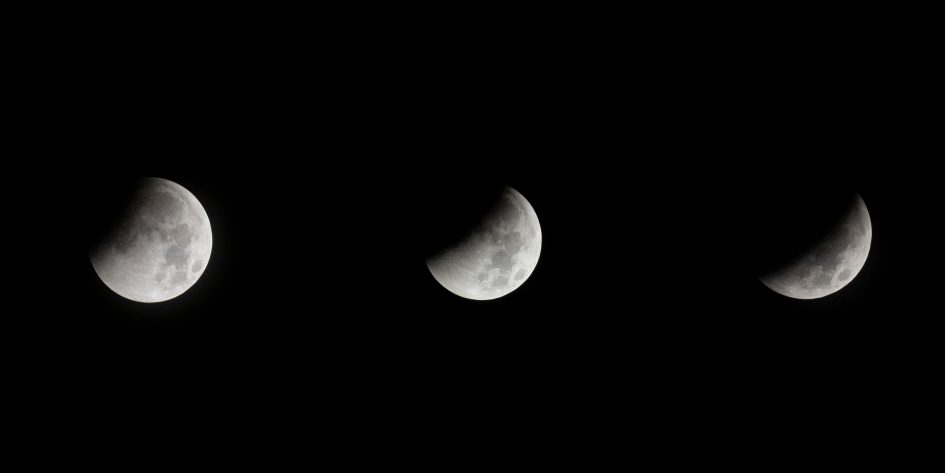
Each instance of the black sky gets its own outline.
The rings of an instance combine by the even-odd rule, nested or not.
[[[52,73],[43,75],[44,105],[28,116],[57,132],[30,135],[34,144],[9,175],[18,197],[10,200],[26,241],[18,249],[28,274],[16,288],[17,309],[4,322],[18,371],[60,393],[136,388],[139,395],[176,400],[188,412],[187,393],[204,392],[203,403],[265,407],[278,412],[371,420],[452,413],[493,418],[519,415],[535,426],[623,416],[627,407],[647,421],[810,409],[850,414],[882,398],[920,393],[937,348],[935,222],[936,177],[920,139],[929,127],[909,110],[921,97],[911,86],[910,58],[871,42],[755,41],[716,36],[603,38],[608,31],[544,42],[526,34],[513,41],[462,42],[345,40],[341,43],[249,40],[147,41],[133,46],[98,40],[88,49],[62,43]],[[88,240],[112,196],[132,179],[151,176],[169,179],[189,189],[208,211],[215,239],[211,259],[197,285],[175,300],[151,305],[124,300],[101,284],[88,259]],[[438,285],[423,262],[445,227],[463,219],[455,210],[477,207],[481,192],[506,185],[520,191],[536,210],[545,240],[537,269],[521,288],[499,300],[480,302],[458,298]],[[866,266],[853,282],[830,298],[794,301],[768,290],[755,275],[759,261],[778,251],[765,238],[787,213],[803,223],[805,205],[819,210],[855,193],[862,195],[873,221],[873,244]]]

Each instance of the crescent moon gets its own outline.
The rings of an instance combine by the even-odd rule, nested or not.
[[[859,273],[864,266],[870,250],[872,235],[871,220],[865,203],[860,196],[856,194],[855,201],[845,216],[827,236],[824,240],[785,266],[759,278],[769,288],[778,293],[795,299],[812,299],[819,298],[835,293],[850,283]]]

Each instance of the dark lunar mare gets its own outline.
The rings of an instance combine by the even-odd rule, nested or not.
[[[515,227],[519,220],[524,217],[524,210],[513,194],[507,191],[497,200],[489,211],[479,223],[479,232],[486,234],[488,239],[494,244],[502,248],[495,254],[486,268],[487,270],[498,269],[500,274],[493,283],[493,287],[504,287],[512,276],[511,272],[516,262],[514,258],[525,244],[525,238]],[[494,225],[499,230],[491,230]]]

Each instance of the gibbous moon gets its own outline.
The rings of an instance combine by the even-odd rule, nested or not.
[[[177,297],[194,285],[208,265],[212,247],[211,226],[206,212],[194,195],[183,187],[171,181],[157,178],[142,179],[123,219],[115,224],[113,231],[90,252],[91,261],[96,273],[109,288],[121,296],[134,301],[148,303],[161,302]]]
[[[816,245],[791,263],[759,278],[765,285],[776,292],[789,297],[800,299],[815,299],[835,293],[853,280],[864,266],[870,249],[872,233],[871,221],[865,203],[858,194],[854,203],[845,216],[820,244]]]
[[[535,211],[526,199],[514,189],[505,187],[496,206],[468,236],[457,244],[428,259],[426,264],[436,280],[448,290],[461,297],[476,300],[487,300],[499,298],[513,291],[526,281],[536,267],[540,255],[542,240],[541,228]]]

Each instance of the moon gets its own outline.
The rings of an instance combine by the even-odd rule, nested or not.
[[[798,299],[812,299],[819,298],[835,293],[847,285],[858,275],[865,263],[871,246],[872,230],[870,217],[865,204],[860,196],[856,195],[855,201],[845,216],[823,240],[791,263],[759,278],[767,287],[782,295]]]
[[[507,295],[522,285],[534,271],[540,255],[542,243],[542,234],[538,218],[530,203],[515,189],[506,186],[502,192],[497,204],[485,217],[480,224],[458,243],[427,259],[427,265],[434,278],[445,288],[458,296],[475,300],[491,300]]]
[[[105,285],[120,296],[137,302],[152,303],[166,301],[181,295],[194,285],[208,265],[212,247],[212,231],[207,213],[195,196],[179,184],[160,178],[142,179],[124,217],[115,223],[114,229],[89,253],[93,268]]]

